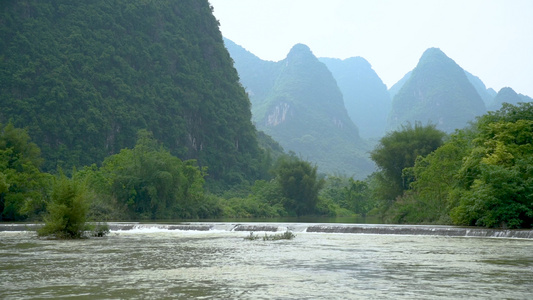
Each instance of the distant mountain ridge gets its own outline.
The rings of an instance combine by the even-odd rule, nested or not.
[[[488,110],[492,111],[497,110],[501,107],[503,103],[507,103],[511,104],[516,105],[520,102],[533,102],[533,100],[531,97],[521,94],[516,93],[512,88],[508,87],[504,87],[499,91],[492,101],[488,104]]]
[[[272,136],[286,151],[292,151],[306,159],[317,164],[319,172],[332,173],[340,173],[361,178],[372,172],[373,166],[367,155],[368,146],[359,135],[358,129],[349,117],[344,104],[342,93],[328,68],[318,60],[306,45],[298,44],[292,48],[285,59],[278,62],[266,62],[257,60],[241,47],[236,48],[234,43],[226,39],[227,46],[240,76],[240,80],[247,91],[252,103],[252,115],[257,128]]]

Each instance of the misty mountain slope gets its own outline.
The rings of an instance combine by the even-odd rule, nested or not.
[[[238,83],[238,76],[227,50],[224,46],[217,22],[207,0],[159,1],[78,0],[68,1],[31,1],[3,1],[0,12],[0,123],[12,121],[15,126],[28,128],[33,141],[42,149],[45,170],[55,170],[59,166],[68,169],[101,162],[105,157],[135,145],[137,130],[147,129],[173,153],[183,159],[196,159],[200,165],[208,167],[211,178],[233,181],[239,178],[253,176],[253,161],[260,154],[255,129],[251,121],[250,104],[244,90]]]
[[[392,109],[388,119],[388,130],[395,130],[407,122],[413,123],[419,121],[423,123],[431,122],[437,125],[437,128],[447,132],[452,132],[456,129],[461,128],[476,117],[486,112],[485,104],[461,67],[448,57],[439,48],[431,48],[425,51],[411,75],[395,96],[392,103]]]
[[[491,88],[486,88],[485,84],[476,76],[465,70],[465,75],[466,73],[468,79],[483,100],[487,107],[493,100],[497,93]],[[413,71],[409,71],[397,82],[389,89],[389,93],[392,100],[394,97],[411,76],[412,72]]]
[[[326,66],[317,59],[306,45],[297,44],[290,51],[285,59],[275,63],[276,67],[268,66],[271,70],[275,70],[273,79],[268,77],[274,73],[266,72],[265,85],[270,86],[272,79],[273,83],[267,94],[257,93],[249,93],[252,104],[253,119],[256,127],[271,136],[287,151],[292,151],[309,161],[316,163],[319,168],[319,172],[330,173],[341,173],[362,178],[372,172],[373,166],[368,157],[366,144],[360,137],[357,128],[348,115],[344,106],[343,97],[334,78]],[[248,90],[258,90],[253,81],[247,78],[248,70],[240,71],[246,58],[242,58],[246,53],[228,47],[240,76],[242,85]],[[249,68],[256,68],[257,74],[264,74],[260,64],[245,66]]]
[[[384,135],[388,115],[390,111],[391,100],[386,86],[372,68],[369,62],[361,57],[354,57],[343,60],[332,58],[319,58],[320,62],[324,62],[333,75],[343,95],[345,106],[348,114],[354,123],[358,126],[360,135],[365,138],[378,138]]]
[[[485,84],[482,82],[480,78],[476,76],[465,70],[465,74],[466,74],[468,79],[472,84],[484,102],[487,107],[493,100],[497,93],[491,88],[486,88]]]
[[[224,37],[224,43],[229,52],[234,60],[234,67],[238,70],[240,81],[243,86],[250,97],[253,106],[255,101],[260,101],[265,98],[273,87],[280,65],[271,61],[265,61],[256,56],[252,53],[228,39]]]
[[[394,99],[395,96],[403,86],[408,80],[410,77],[412,73],[412,69],[411,71],[407,72],[402,78],[391,87],[389,89],[389,93],[391,100]]]

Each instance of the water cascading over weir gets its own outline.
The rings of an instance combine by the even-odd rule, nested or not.
[[[458,237],[474,237],[507,238],[533,239],[533,229],[494,229],[474,227],[445,226],[433,225],[391,225],[369,224],[335,224],[329,223],[325,224],[313,223],[236,223],[196,222],[173,224],[156,224],[129,222],[126,223],[118,222],[107,223],[111,231],[143,231],[147,232],[156,231],[184,231],[255,232],[281,232],[286,231],[316,233],[357,234],[414,235],[424,235]],[[0,231],[23,231],[34,230],[42,225],[38,224],[0,224]]]

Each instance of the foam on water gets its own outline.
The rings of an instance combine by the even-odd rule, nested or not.
[[[111,232],[127,232],[132,234],[139,233],[158,233],[178,231],[202,233],[211,232],[281,232],[290,231],[294,232],[352,234],[417,235],[447,236],[456,237],[480,237],[533,239],[533,230],[520,230],[494,229],[471,227],[447,226],[412,225],[392,225],[370,224],[340,224],[300,223],[260,223],[256,222],[242,223],[220,222],[186,222],[171,224],[161,224],[126,222],[112,222],[108,224]],[[23,231],[34,230],[40,226],[40,224],[0,224],[0,231]]]

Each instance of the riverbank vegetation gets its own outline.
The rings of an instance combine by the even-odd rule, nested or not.
[[[504,104],[500,110],[488,113],[480,117],[469,126],[448,136],[442,145],[429,154],[416,157],[413,165],[405,167],[402,171],[402,180],[408,184],[406,189],[393,199],[388,199],[383,211],[385,220],[392,223],[421,223],[448,224],[511,228],[531,228],[533,224],[533,103],[520,103],[516,105]],[[377,191],[388,190],[387,186],[379,182]]]
[[[209,186],[204,179],[209,176],[209,167],[200,167],[195,160],[183,161],[173,155],[146,130],[139,130],[136,145],[131,149],[125,149],[106,158],[99,166],[95,164],[72,170],[69,177],[61,169],[54,173],[41,172],[39,168],[41,160],[39,148],[31,142],[26,130],[16,128],[10,123],[0,128],[0,211],[1,221],[45,221],[47,225],[41,231],[43,235],[57,234],[63,228],[65,236],[78,237],[86,230],[85,222],[136,220],[144,221],[219,218],[267,218],[312,215],[319,216],[347,216],[356,214],[357,207],[344,198],[349,197],[358,198],[357,191],[363,188],[354,186],[364,183],[341,177],[326,178],[317,172],[317,167],[291,153],[281,155],[264,171],[266,178],[252,183],[228,186],[220,192],[220,185]]]
[[[86,227],[87,222],[134,220],[152,221],[163,220],[231,218],[269,218],[299,216],[378,216],[387,223],[449,224],[512,228],[530,228],[533,222],[533,106],[530,102],[514,106],[506,104],[499,110],[480,117],[468,127],[447,136],[432,125],[415,124],[387,134],[371,154],[379,170],[363,181],[347,177],[320,174],[316,167],[293,154],[280,154],[264,173],[268,175],[263,179],[231,186],[210,188],[205,179],[209,174],[209,167],[201,167],[193,160],[181,160],[173,155],[146,130],[139,130],[136,146],[108,157],[100,164],[73,169],[69,177],[59,170],[55,173],[41,172],[39,168],[42,161],[39,148],[31,142],[27,130],[16,128],[11,124],[0,125],[0,209],[2,221],[46,221],[39,234],[78,237],[91,230]]]

